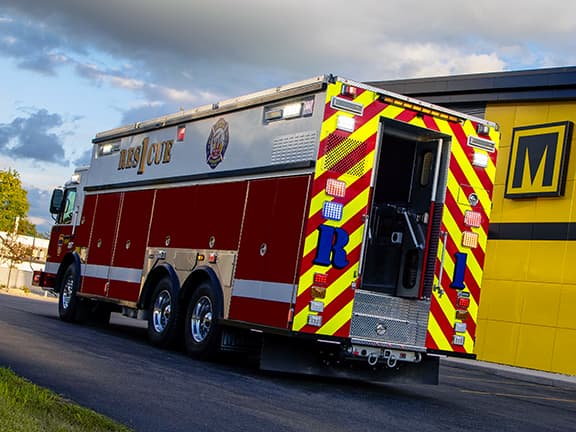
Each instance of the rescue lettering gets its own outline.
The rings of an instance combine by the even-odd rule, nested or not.
[[[344,247],[349,243],[349,235],[344,229],[323,225],[318,226],[319,236],[316,252],[316,256],[313,263],[317,265],[328,266],[331,264],[335,269],[341,269],[347,266],[349,262],[347,259],[347,253]]]
[[[139,146],[130,147],[127,149],[122,149],[119,155],[118,170],[137,168],[137,174],[143,174],[146,166],[150,166],[153,164],[158,165],[162,163],[169,163],[171,160],[171,152],[173,144],[173,140],[168,140],[160,142],[150,143],[148,136],[142,140],[142,144]]]

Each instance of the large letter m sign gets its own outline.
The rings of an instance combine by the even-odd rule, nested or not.
[[[522,198],[540,196],[561,196],[564,192],[572,130],[572,122],[561,122],[514,128],[511,146],[505,193],[505,198]]]

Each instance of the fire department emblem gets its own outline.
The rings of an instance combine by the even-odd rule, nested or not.
[[[212,128],[206,144],[206,160],[209,166],[213,169],[223,160],[229,141],[229,127],[227,122],[223,119],[219,119],[213,126]]]

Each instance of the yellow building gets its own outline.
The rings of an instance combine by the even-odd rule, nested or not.
[[[374,82],[370,84],[496,121],[500,126],[502,135],[498,157],[493,206],[477,330],[476,353],[480,360],[567,374],[576,375],[576,152],[573,129],[576,118],[576,67],[393,81]]]

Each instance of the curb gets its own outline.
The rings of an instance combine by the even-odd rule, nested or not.
[[[465,369],[479,369],[490,370],[494,375],[511,378],[520,379],[531,382],[542,384],[558,386],[558,384],[565,384],[576,389],[576,376],[562,374],[518,367],[482,361],[447,357],[441,358],[441,364],[448,364]]]
[[[0,289],[0,294],[8,295],[13,296],[30,298],[40,300],[57,301],[57,296],[51,295],[46,291],[40,288],[33,288],[26,292],[21,289],[17,289],[12,288],[8,289]]]

